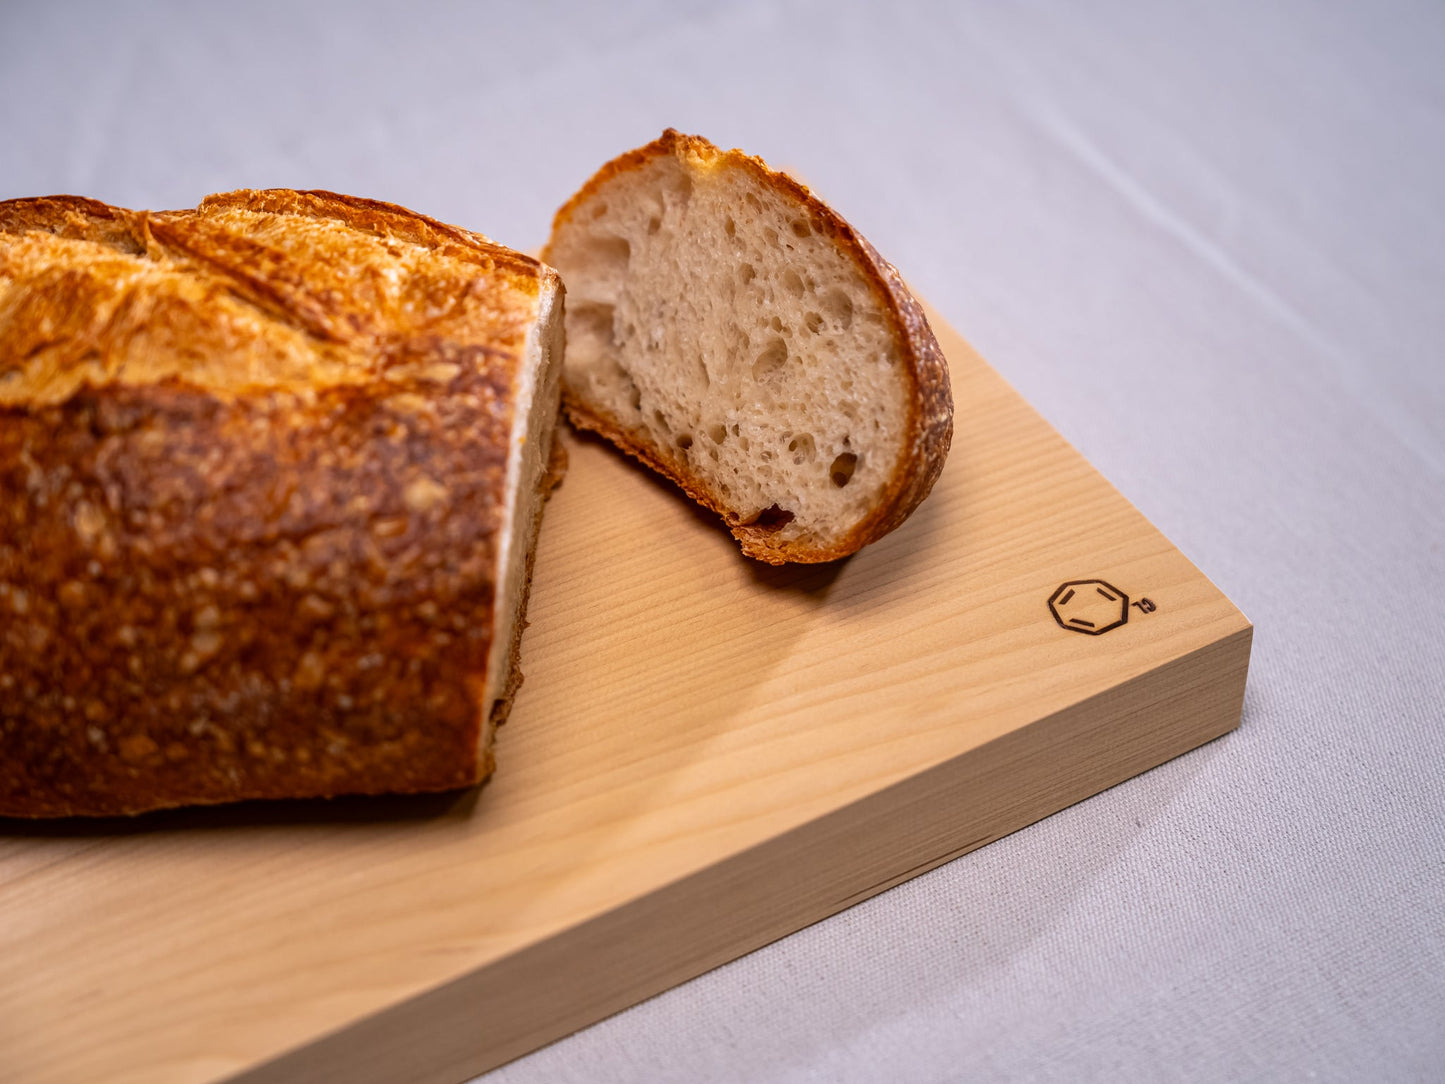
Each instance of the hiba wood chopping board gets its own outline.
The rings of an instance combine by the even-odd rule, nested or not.
[[[598,443],[569,436],[570,472],[545,513],[522,661],[527,680],[499,737],[497,775],[481,789],[444,797],[263,804],[169,813],[127,822],[0,826],[0,1079],[24,1081],[461,1081],[1000,837],[1229,731],[1239,721],[1252,629],[1243,615],[947,326],[932,317],[951,367],[957,414],[952,454],[933,494],[901,529],[841,564],[774,569],[743,559],[729,535],[677,492]]]

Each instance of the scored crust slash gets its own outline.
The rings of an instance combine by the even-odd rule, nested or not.
[[[139,213],[72,196],[0,202],[0,815],[126,814],[166,806],[253,798],[444,790],[476,783],[492,770],[492,735],[518,685],[517,650],[559,396],[562,287],[553,270],[478,236],[391,205],[326,193],[271,190],[212,195],[194,211]]]

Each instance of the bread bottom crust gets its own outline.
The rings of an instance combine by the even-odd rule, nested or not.
[[[775,527],[765,522],[743,520],[729,511],[696,479],[677,470],[674,465],[655,455],[649,447],[636,439],[629,430],[612,418],[590,409],[563,387],[563,405],[567,418],[574,427],[596,433],[633,458],[670,480],[693,500],[718,514],[746,556],[773,565],[793,563],[823,563],[841,559],[856,551],[858,546],[849,541],[860,532],[856,528],[848,537],[832,545],[820,546],[803,539],[777,541]]]

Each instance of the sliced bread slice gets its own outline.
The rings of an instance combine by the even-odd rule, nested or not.
[[[771,563],[828,561],[848,555],[899,526],[929,493],[947,454],[952,432],[952,404],[946,363],[919,305],[894,270],[856,231],[800,184],[753,157],[668,129],[658,140],[607,163],[558,212],[542,259],[560,271],[568,291],[563,397],[568,416],[673,480],[697,501],[720,513],[748,555]]]

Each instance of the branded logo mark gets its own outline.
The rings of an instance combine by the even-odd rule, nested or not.
[[[1097,636],[1128,623],[1130,602],[1126,594],[1105,581],[1097,579],[1086,579],[1066,582],[1058,587],[1048,601],[1049,610],[1057,624],[1066,630]],[[1155,608],[1150,602],[1148,608],[1140,607],[1141,612],[1150,612]]]

